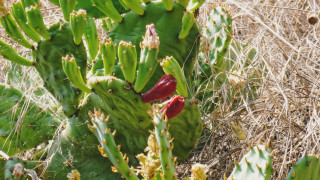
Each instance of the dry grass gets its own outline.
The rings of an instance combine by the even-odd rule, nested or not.
[[[320,87],[319,73],[320,55],[320,22],[312,25],[308,22],[308,15],[314,13],[319,15],[320,7],[312,4],[317,0],[268,0],[264,1],[238,0],[226,0],[221,3],[230,9],[233,19],[234,40],[239,40],[243,42],[247,42],[259,52],[257,60],[264,64],[267,74],[261,77],[261,97],[253,101],[248,102],[244,101],[244,105],[230,111],[219,109],[212,114],[204,117],[208,124],[214,124],[214,129],[205,133],[208,138],[201,142],[201,148],[194,151],[194,156],[178,167],[178,171],[181,176],[188,174],[191,162],[199,162],[209,165],[209,179],[222,179],[224,173],[229,175],[233,168],[234,160],[239,161],[245,152],[249,150],[249,145],[254,145],[260,142],[271,142],[271,147],[274,152],[272,179],[284,179],[288,173],[293,161],[298,159],[305,153],[320,154],[320,121],[319,117],[320,103],[319,99]],[[51,24],[61,18],[61,13],[44,0],[43,7],[46,23]],[[238,140],[230,125],[236,120],[241,124],[248,137],[244,140]],[[200,17],[209,10],[216,1],[208,1],[200,12]],[[4,34],[3,29],[0,29],[0,38],[11,43],[9,38]],[[6,75],[0,69],[0,82],[5,82]],[[24,49],[15,46],[24,56],[30,53]],[[5,63],[0,57],[0,64]]]
[[[220,179],[224,173],[229,174],[233,168],[234,160],[239,161],[251,144],[255,145],[261,142],[271,142],[271,147],[274,152],[272,179],[284,179],[288,173],[293,161],[299,159],[304,153],[311,154],[320,154],[319,140],[320,136],[319,102],[319,66],[320,44],[319,39],[320,33],[319,22],[312,26],[308,21],[308,15],[315,13],[318,17],[320,10],[320,6],[313,5],[313,0],[309,1],[270,0],[266,1],[244,1],[226,0],[221,3],[229,7],[233,18],[234,39],[249,43],[258,50],[259,56],[257,60],[263,62],[267,71],[267,76],[261,77],[262,92],[261,97],[233,111],[212,115],[211,120],[217,125],[210,134],[211,138],[201,152],[196,154],[193,160],[210,165],[210,179]],[[235,119],[239,120],[247,133],[246,140],[239,141],[232,131],[231,124]],[[202,12],[206,12],[215,2],[208,1]]]

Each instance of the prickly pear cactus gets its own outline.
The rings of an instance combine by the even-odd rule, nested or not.
[[[39,43],[37,47],[33,49],[33,55],[34,59],[33,63],[35,68],[36,68],[44,82],[44,87],[60,102],[64,109],[65,114],[69,116],[73,115],[76,111],[82,94],[80,90],[71,85],[70,81],[65,74],[62,67],[62,63],[57,63],[57,60],[61,60],[65,56],[69,54],[74,56],[78,66],[81,70],[82,77],[86,77],[86,68],[87,58],[86,51],[83,44],[75,45],[71,29],[69,23],[64,22],[60,22],[48,28],[48,31],[51,36],[51,40],[44,40]]]
[[[0,148],[4,151],[9,155],[13,155],[19,152],[21,152],[37,146],[38,145],[49,140],[51,140],[57,128],[61,122],[58,118],[54,118],[51,112],[43,110],[38,106],[30,99],[24,97],[23,93],[16,89],[12,87],[5,85],[0,84],[0,136]]]
[[[106,15],[95,6],[94,6],[92,1],[90,0],[74,0],[72,1],[77,3],[76,4],[75,10],[83,9],[87,11],[86,12],[88,16],[98,18],[105,17]],[[120,14],[125,13],[128,9],[123,7],[120,2],[122,2],[122,0],[112,0],[113,5]],[[49,1],[58,6],[60,6],[60,2],[61,0],[49,0]],[[66,0],[62,0],[62,3],[64,1]]]
[[[270,151],[268,147],[268,145],[257,145],[259,146],[252,147],[248,153],[244,155],[244,156],[239,163],[235,161],[235,167],[228,179],[233,180],[253,179],[262,180],[266,180],[270,179],[272,168],[272,159],[270,155]],[[227,179],[226,176],[225,179]]]
[[[184,107],[180,106],[179,113],[167,110],[166,115],[171,118],[165,127],[171,127],[167,131],[172,135],[174,147],[170,145],[168,161],[175,155],[180,161],[186,159],[195,145],[202,131],[202,123],[199,109],[194,99],[190,99],[190,80],[198,51],[199,37],[199,29],[195,20],[194,14],[204,1],[159,1],[121,0],[117,1],[105,0],[94,0],[90,1],[78,0],[52,0],[52,2],[60,6],[65,19],[48,28],[45,26],[40,9],[40,3],[36,0],[24,0],[14,3],[10,13],[0,0],[0,9],[4,9],[0,14],[0,21],[10,37],[23,46],[32,50],[32,60],[23,57],[4,41],[0,40],[0,55],[14,63],[32,67],[37,70],[44,83],[44,88],[52,94],[62,106],[66,119],[63,125],[59,123],[48,113],[36,111],[36,105],[28,109],[23,122],[15,116],[9,119],[9,113],[17,108],[22,113],[24,108],[15,104],[16,100],[34,105],[23,98],[21,94],[7,87],[0,87],[0,99],[2,95],[6,99],[0,102],[0,112],[8,113],[3,116],[6,129],[2,132],[7,136],[9,131],[17,124],[20,135],[5,142],[5,137],[0,137],[0,145],[7,148],[6,153],[12,155],[32,147],[48,139],[33,136],[52,137],[56,126],[61,125],[62,129],[57,134],[47,153],[42,174],[45,179],[64,179],[69,175],[80,176],[84,179],[118,179],[119,175],[112,173],[111,162],[100,156],[96,146],[103,140],[93,135],[87,127],[89,116],[87,112],[97,108],[110,117],[106,126],[118,132],[114,135],[114,140],[128,156],[141,153],[147,145],[149,132],[153,127],[152,118],[149,113],[154,102],[146,102],[142,99],[152,87],[161,89],[160,84],[156,82],[165,74],[173,76],[177,86],[172,103],[163,103],[164,109],[174,106],[174,102],[181,102],[178,97],[182,96]],[[95,20],[89,16],[107,16],[111,21],[104,20],[106,25],[109,21],[108,36],[100,43]],[[214,42],[215,48],[221,47],[226,48],[228,36],[221,35],[226,43],[220,43],[219,38]],[[159,99],[168,98],[167,92],[158,91],[157,95],[164,96]],[[213,13],[211,18],[221,18],[220,13]],[[171,173],[170,177],[175,178],[173,171],[169,172],[163,169],[165,175]],[[148,98],[159,100],[150,93]],[[94,9],[99,9],[98,15],[94,15]],[[129,164],[135,165],[134,157]],[[79,8],[84,8],[87,12],[81,10],[75,11]],[[171,79],[167,86],[172,86]],[[18,151],[12,146],[21,148]],[[227,16],[225,22],[230,23]],[[221,56],[214,54],[217,59]],[[11,146],[5,143],[10,141]],[[79,27],[84,28],[80,32]]]
[[[203,102],[201,106],[204,113],[210,113],[220,104],[227,106],[222,109],[231,109],[243,104],[243,100],[238,97],[247,97],[246,101],[255,99],[259,93],[258,89],[261,83],[259,77],[263,76],[262,72],[263,64],[258,64],[257,57],[258,59],[257,51],[247,44],[235,41],[232,41],[232,24],[230,11],[223,7],[214,7],[213,10],[207,16],[202,33],[202,40],[201,42],[202,50],[199,54],[199,68],[194,77],[196,89],[195,92],[197,99]]]
[[[313,155],[308,155],[310,156],[305,156],[300,159],[291,169],[288,176],[287,176],[286,180],[306,180],[319,179],[320,177],[320,162],[319,158]]]
[[[214,6],[213,10],[208,14],[207,19],[203,32],[203,42],[206,43],[204,48],[208,53],[206,58],[207,64],[203,64],[201,68],[202,68],[203,72],[206,76],[210,75],[212,70],[217,74],[222,71],[228,69],[230,65],[223,59],[226,54],[232,37],[232,22],[230,13],[227,9],[219,6],[217,7]]]
[[[207,113],[212,111],[215,107],[216,99],[213,101],[209,100],[214,95],[214,91],[220,89],[222,85],[226,82],[226,75],[225,71],[229,71],[231,68],[234,62],[225,59],[225,55],[226,55],[229,49],[229,45],[231,41],[232,35],[232,21],[231,16],[229,12],[226,8],[222,7],[216,7],[214,4],[213,10],[208,14],[204,23],[204,27],[202,31],[202,42],[201,40],[202,51],[199,55],[199,69],[196,75],[196,81],[195,86],[198,88],[196,89],[197,99],[198,99],[204,102],[202,106],[203,108],[203,112]]]
[[[44,164],[45,169],[44,176],[45,179],[66,179],[67,176],[71,171],[76,169],[79,172],[82,179],[120,179],[120,176],[118,174],[114,174],[111,170],[111,163],[106,159],[101,156],[97,148],[97,146],[99,143],[95,137],[90,132],[85,121],[79,118],[73,118],[69,119],[65,129],[61,133],[54,141],[52,146],[48,152],[47,159]],[[134,165],[134,159],[135,158],[131,158],[133,161],[129,162]]]
[[[167,56],[173,56],[179,63],[179,64],[183,69],[185,76],[188,77],[192,72],[197,52],[197,47],[199,43],[199,35],[200,33],[196,24],[192,24],[187,36],[183,38],[179,39],[179,34],[182,29],[182,19],[184,16],[184,7],[177,3],[173,3],[172,8],[169,12],[160,0],[155,2],[151,2],[142,6],[145,14],[141,15],[134,13],[127,13],[124,17],[122,22],[114,25],[113,29],[109,32],[109,36],[117,43],[121,41],[132,42],[137,48],[137,52],[140,52],[140,48],[139,44],[142,40],[142,39],[146,25],[153,23],[155,27],[156,31],[159,35],[160,43],[158,58],[159,59],[165,58]],[[155,81],[159,79],[163,73],[162,69],[158,66],[154,75],[154,79],[148,87],[149,88],[153,86]]]

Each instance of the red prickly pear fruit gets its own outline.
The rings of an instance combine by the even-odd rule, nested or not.
[[[185,103],[185,99],[182,97],[178,95],[174,95],[170,100],[165,106],[162,110],[161,108],[161,113],[163,113],[166,109],[166,115],[168,119],[170,119],[176,116],[183,110]]]
[[[157,101],[168,97],[173,93],[175,92],[177,84],[177,82],[175,78],[172,74],[165,74],[160,78],[153,88],[149,90],[149,91],[142,95],[142,101],[145,103],[149,103]]]

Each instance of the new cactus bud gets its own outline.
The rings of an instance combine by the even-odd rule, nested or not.
[[[177,80],[177,88],[176,90],[178,94],[186,98],[188,97],[188,92],[186,82],[181,68],[178,62],[172,57],[168,57],[162,61],[160,65],[161,65],[163,69],[166,74],[173,74],[173,75]]]
[[[77,1],[75,0],[59,0],[59,2],[64,18],[68,21],[69,21],[70,15],[70,14],[75,8],[77,4]]]
[[[87,87],[84,81],[80,71],[80,67],[78,67],[76,62],[74,58],[67,55],[67,56],[62,58],[62,66],[65,73],[72,83],[77,87],[83,91],[86,92],[90,93],[91,91],[91,89]]]
[[[118,50],[118,54],[120,63],[120,67],[125,78],[128,82],[132,84],[134,80],[135,76],[137,61],[137,54],[135,46],[130,42],[129,43],[122,41],[119,44]]]
[[[165,7],[167,11],[171,11],[173,7],[173,1],[171,0],[162,0],[163,4]]]
[[[10,15],[7,9],[4,5],[2,1],[0,3],[0,22],[6,31],[9,36],[20,44],[25,47],[30,48],[32,47],[32,44],[31,44],[27,41],[19,30],[17,24],[13,18],[11,14]]]
[[[195,11],[201,7],[201,5],[206,1],[204,0],[191,0],[188,5],[187,10],[190,11],[194,12]]]
[[[187,7],[190,0],[178,0],[178,4],[179,4],[185,8]]]
[[[167,117],[164,116],[164,112],[159,112],[159,109],[157,105],[154,105],[153,110],[154,115],[153,120],[153,122],[155,126],[155,130],[154,130],[158,147],[159,150],[158,150],[160,158],[162,173],[161,171],[160,175],[162,179],[171,180],[176,179],[175,166],[175,159],[172,154],[173,144],[170,139],[171,139],[171,136],[167,129],[169,129],[168,124]]]
[[[17,23],[23,31],[25,34],[27,36],[34,41],[38,43],[42,40],[41,39],[37,32],[31,27],[28,23],[27,17],[24,9],[21,3],[22,2],[15,2],[17,3],[13,3],[12,8],[11,7],[12,14],[15,19]]]
[[[46,25],[45,27],[43,19],[39,6],[37,5],[33,6],[31,6],[27,8],[26,7],[26,12],[28,19],[28,21],[32,28],[35,29],[36,32],[45,39],[51,39],[51,36],[47,30]]]
[[[140,45],[141,46],[141,50],[139,66],[135,84],[134,83],[134,88],[136,92],[141,92],[154,73],[156,69],[158,63],[157,61],[157,57],[160,43],[158,34],[157,34],[155,29],[154,24],[152,24],[146,26],[147,32],[146,30],[145,36],[143,40]]]
[[[86,29],[83,27],[86,27],[86,12],[84,10],[80,10],[78,11],[73,11],[70,16],[70,22],[72,33],[74,37],[74,41],[76,45],[79,45],[82,41],[82,37],[85,32]]]
[[[111,131],[105,129],[109,129],[107,124],[106,122],[105,124],[106,118],[101,112],[101,110],[98,111],[93,112],[95,113],[90,113],[90,118],[93,123],[94,129],[94,133],[100,143],[101,147],[98,147],[99,151],[104,155],[102,156],[107,156],[114,166],[111,167],[113,172],[118,172],[127,179],[130,180],[137,180],[139,179],[134,172],[130,168],[128,164],[124,159],[122,153],[120,152],[120,148],[119,144],[118,147],[115,142],[113,133],[109,132]],[[108,142],[109,143],[104,143],[104,142]]]
[[[27,66],[31,66],[33,65],[32,61],[30,61],[27,59],[22,57],[9,45],[1,40],[0,41],[0,56],[2,56],[7,59],[15,63],[16,63]]]
[[[89,53],[91,60],[93,60],[95,59],[98,52],[99,44],[99,40],[96,26],[95,22],[93,18],[87,18],[87,25],[85,31],[85,40],[88,47]]]
[[[168,119],[170,119],[176,116],[183,110],[185,103],[185,99],[183,97],[176,95],[169,100],[163,109],[161,109],[161,113],[164,113],[162,112],[166,111],[166,115]]]
[[[92,3],[102,12],[116,22],[120,22],[124,19],[123,18],[118,12],[114,6],[111,0],[92,0]]]
[[[140,15],[143,15],[144,14],[144,10],[143,10],[139,1],[140,0],[122,0],[126,5],[126,6],[136,13]]]
[[[112,39],[105,39],[103,43],[101,44],[100,45],[100,53],[102,57],[104,66],[104,69],[105,75],[111,75],[115,62],[116,58],[116,53],[115,46],[112,41]]]
[[[184,14],[184,15],[182,19],[182,28],[180,33],[179,34],[179,39],[182,39],[188,36],[191,29],[192,28],[195,21],[194,14],[195,13],[186,11]]]
[[[164,99],[168,97],[173,93],[174,93],[176,89],[177,83],[176,79],[174,78],[172,74],[166,74],[162,76],[152,89],[151,89],[146,93],[142,95],[142,101],[145,103],[149,103],[154,102],[159,100]]]

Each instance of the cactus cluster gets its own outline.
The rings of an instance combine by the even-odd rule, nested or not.
[[[250,148],[249,152],[245,154],[239,163],[235,161],[235,166],[232,172],[228,178],[227,178],[225,174],[224,179],[227,180],[236,180],[255,179],[268,180],[271,178],[272,170],[272,160],[273,152],[270,153],[269,142],[264,145],[259,145]],[[285,180],[305,180],[320,179],[320,162],[319,157],[312,155],[305,155],[296,163],[294,160],[293,166],[290,171]]]
[[[6,114],[0,122],[6,125],[1,127],[1,134],[0,141],[5,153],[11,156],[47,141],[53,138],[53,143],[49,147],[40,171],[43,177],[47,179],[62,179],[80,175],[85,179],[95,178],[100,179],[121,177],[111,172],[110,166],[114,161],[106,161],[96,149],[101,139],[95,137],[87,127],[88,112],[98,107],[105,114],[109,115],[109,122],[104,125],[119,132],[114,135],[115,140],[129,156],[135,155],[142,152],[147,145],[149,132],[153,127],[152,118],[149,114],[152,109],[151,103],[167,97],[173,92],[181,96],[174,96],[173,101],[163,104],[163,109],[168,109],[167,116],[171,118],[169,123],[171,127],[169,131],[173,138],[174,148],[168,153],[174,155],[180,160],[187,158],[202,132],[202,125],[199,108],[189,95],[186,80],[192,73],[198,50],[195,45],[199,42],[199,31],[194,19],[194,11],[204,3],[190,1],[189,3],[168,1],[121,1],[122,10],[112,5],[112,1],[93,0],[91,4],[86,1],[52,1],[61,7],[65,20],[60,21],[48,28],[44,24],[40,7],[40,2],[36,0],[23,0],[12,3],[11,13],[0,1],[2,11],[0,19],[2,25],[10,37],[24,47],[32,49],[32,59],[24,58],[8,44],[0,39],[0,55],[14,63],[32,67],[38,72],[43,82],[43,86],[60,103],[67,121],[62,127],[55,137],[53,137],[57,127],[62,123],[48,111],[40,108],[21,93],[13,88],[1,85],[1,95],[4,99],[0,112]],[[103,22],[109,22],[110,29],[107,37],[100,43],[96,25],[91,15],[89,6],[99,9],[104,16],[108,16]],[[161,91],[161,83],[155,84],[166,73],[175,85],[175,89],[165,96],[166,91]],[[170,108],[181,102],[182,97],[184,106],[177,111],[170,111]],[[132,157],[130,164],[136,167],[137,163]],[[16,112],[12,122],[10,116],[12,112]],[[142,99],[147,97],[152,100],[147,102]],[[147,93],[156,84],[156,89]],[[26,102],[30,106],[24,109]],[[118,12],[126,12],[123,16]],[[154,98],[160,94],[162,98]],[[28,111],[25,115],[22,110]],[[168,87],[172,86],[170,81]]]
[[[168,112],[180,109],[179,107],[184,107],[184,101],[178,100],[174,97],[165,104],[173,103],[173,106],[164,106],[162,110],[159,109],[159,104],[154,104],[151,114],[153,117],[154,130],[149,132],[151,133],[148,139],[148,145],[145,151],[149,153],[145,156],[143,153],[136,156],[139,161],[140,166],[134,168],[133,166],[129,167],[129,157],[121,152],[121,146],[116,144],[114,137],[117,131],[112,131],[107,124],[111,116],[106,116],[99,110],[94,110],[95,113],[89,112],[90,118],[93,125],[92,126],[88,124],[88,128],[93,132],[98,139],[101,145],[97,146],[99,151],[103,157],[108,157],[114,166],[110,167],[114,173],[120,173],[124,179],[139,179],[139,174],[145,179],[177,179],[177,177],[175,169],[177,165],[177,157],[173,156],[172,150],[174,147],[173,140],[168,130],[170,126],[169,122],[170,120]],[[204,180],[206,177],[206,166],[198,164],[192,168],[192,174],[191,179],[198,180]]]
[[[31,166],[45,179],[76,179],[80,177],[84,179],[118,179],[122,176],[128,179],[138,179],[137,171],[145,178],[176,179],[175,167],[177,162],[187,158],[196,144],[202,132],[201,114],[196,99],[211,98],[212,92],[194,94],[194,87],[201,91],[207,88],[202,86],[208,82],[213,87],[212,75],[229,70],[224,57],[228,49],[231,38],[231,18],[229,12],[218,6],[209,14],[203,35],[210,48],[205,53],[209,55],[207,61],[197,62],[200,43],[200,28],[194,16],[205,0],[180,1],[164,0],[90,0],[49,0],[61,8],[64,19],[47,28],[42,17],[39,0],[23,0],[14,2],[10,12],[0,0],[0,21],[9,36],[19,44],[32,51],[32,60],[22,56],[11,46],[0,39],[0,55],[12,62],[20,65],[32,67],[36,70],[43,81],[43,87],[60,103],[64,114],[60,117],[68,120],[63,122],[51,112],[40,107],[25,94],[10,86],[0,85],[0,145],[3,151],[11,156],[29,149],[49,140],[53,140],[44,155],[40,160],[44,162],[39,166]],[[191,179],[204,179],[206,171],[204,167],[196,166]],[[11,170],[14,165],[20,163],[22,168],[27,169],[23,162],[17,163],[9,160],[6,166],[5,176],[15,176]],[[107,37],[99,38],[95,18],[100,18]],[[148,156],[138,155],[139,163],[135,160],[134,156],[143,152],[149,144]],[[199,76],[194,70],[195,64],[200,65],[203,73]],[[157,145],[150,147],[150,129]],[[223,75],[215,80],[216,84],[223,83],[225,79]],[[95,108],[101,110],[89,115]],[[93,123],[87,127],[89,118]],[[190,79],[199,78],[195,83]],[[204,103],[203,107],[210,106]],[[106,114],[108,119],[101,115]],[[136,170],[140,163],[141,168]],[[62,127],[56,132],[58,126]]]
[[[231,41],[232,35],[232,20],[230,15],[227,9],[219,6],[217,7],[214,6],[212,11],[207,14],[206,18],[202,32],[202,42],[201,40],[202,51],[199,56],[199,62],[198,60],[199,69],[197,73],[198,77],[195,84],[197,88],[197,98],[205,103],[201,106],[203,107],[202,112],[211,112],[215,107],[214,103],[212,103],[212,100],[207,100],[214,95],[214,91],[220,89],[222,85],[226,82],[226,75],[225,71],[229,71],[233,64],[233,62],[229,61],[224,58],[227,53],[228,48]]]
[[[222,88],[227,81],[240,92],[257,91],[255,83],[260,81],[255,75],[249,75],[244,83],[239,66],[235,67],[238,49],[247,49],[247,45],[236,42],[231,43],[232,35],[232,23],[230,13],[226,8],[218,6],[208,13],[202,32],[195,18],[196,12],[205,0],[156,0],[49,0],[61,8],[65,19],[47,28],[42,17],[39,0],[23,0],[14,2],[10,11],[5,7],[2,0],[0,0],[0,23],[12,39],[20,45],[32,51],[32,60],[22,56],[11,46],[0,39],[0,55],[11,62],[24,66],[34,67],[43,81],[43,86],[60,104],[65,114],[60,117],[47,109],[43,109],[26,94],[10,86],[0,84],[0,150],[11,156],[52,140],[45,153],[25,161],[10,156],[6,162],[0,161],[1,168],[0,176],[10,179],[24,178],[28,175],[34,178],[39,175],[45,179],[140,179],[177,179],[175,168],[177,163],[187,158],[202,132],[202,120],[196,98],[202,102],[202,112],[211,112],[215,107],[214,103],[217,99],[212,100],[213,91]],[[235,162],[236,167],[227,179],[270,179],[272,167],[272,154],[267,146],[259,145],[251,148],[239,163]],[[312,156],[303,156],[292,168],[287,179],[319,179],[319,158]],[[199,180],[206,179],[207,166],[197,164],[192,167],[192,175],[189,179]],[[255,58],[256,50],[250,49],[242,68],[250,68]],[[99,38],[95,18],[101,19],[102,27],[107,32],[107,37]],[[203,51],[198,55],[200,45]],[[90,114],[95,108],[100,110]],[[61,118],[67,118],[66,123]],[[232,91],[229,96],[236,92]]]

